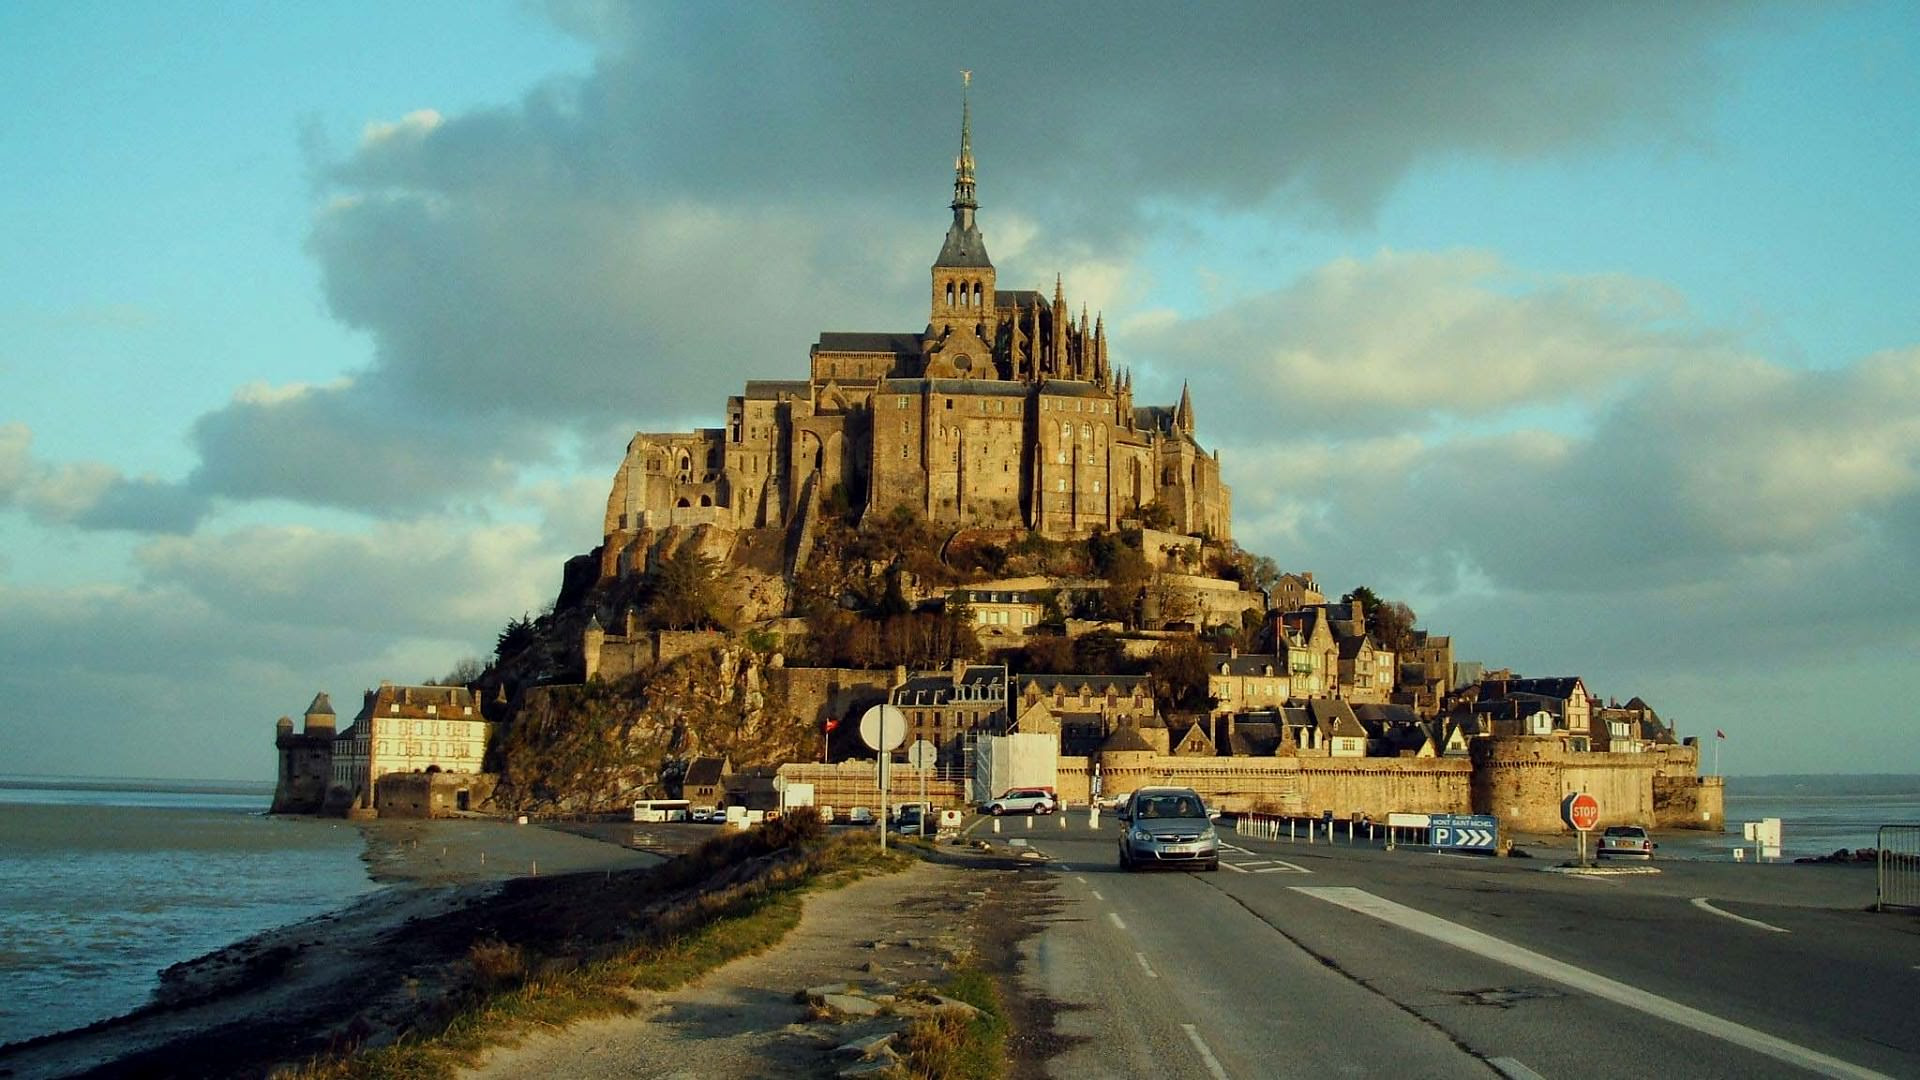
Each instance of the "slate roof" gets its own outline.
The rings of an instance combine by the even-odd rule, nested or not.
[[[1036,290],[1004,290],[996,289],[995,298],[996,309],[1012,310],[1016,303],[1023,309],[1031,310],[1038,305],[1051,305],[1044,294]]]
[[[1363,703],[1350,706],[1358,719],[1366,723],[1376,723],[1386,725],[1414,725],[1421,723],[1421,717],[1412,707],[1402,704],[1385,704]]]
[[[1144,675],[1089,675],[1067,674],[1024,674],[1016,676],[1019,692],[1024,694],[1030,685],[1046,694],[1057,687],[1075,693],[1082,684],[1086,685],[1095,692],[1104,693],[1107,687],[1112,686],[1117,692],[1129,692],[1136,687],[1147,690],[1149,677]]]
[[[1025,383],[993,379],[965,379],[889,378],[879,380],[876,389],[877,394],[934,393],[952,396],[980,396],[1024,398],[1028,391]]]
[[[951,672],[931,672],[911,675],[903,684],[893,690],[890,700],[895,706],[912,707],[940,706],[951,704],[999,703],[1002,699],[1001,679],[1004,671],[1000,666],[975,665],[964,669],[957,680]],[[956,693],[957,688],[971,691],[966,694]]]
[[[1263,654],[1250,654],[1234,657],[1228,653],[1208,654],[1209,674],[1222,674],[1222,666],[1227,669],[1225,674],[1237,676],[1276,676],[1284,674],[1284,667],[1277,657]]]
[[[1048,379],[1039,386],[1041,396],[1093,398],[1105,398],[1113,396],[1108,390],[1090,382],[1079,380]]]
[[[690,762],[682,780],[682,788],[695,787],[710,787],[719,785],[722,781],[725,773],[725,759],[710,757],[699,757]]]
[[[1339,737],[1366,737],[1367,731],[1359,722],[1351,707],[1345,700],[1329,698],[1313,698],[1308,700],[1307,707],[1316,724],[1322,732]]]
[[[1282,741],[1279,724],[1237,722],[1228,743],[1233,756],[1273,756]]]
[[[325,692],[319,692],[305,711],[305,715],[309,716],[320,715],[336,715],[328,696]]]
[[[806,380],[748,380],[745,385],[744,397],[750,400],[775,400],[781,397],[808,397],[811,392],[811,383]]]
[[[1571,697],[1574,687],[1581,682],[1579,677],[1538,678],[1514,679],[1506,681],[1505,686],[1507,695],[1528,694],[1564,700]]]
[[[1165,406],[1135,406],[1134,411],[1135,426],[1165,433],[1173,432],[1173,409]]]
[[[1138,729],[1130,725],[1120,725],[1105,741],[1101,747],[1101,752],[1118,751],[1151,751],[1155,748],[1149,743]]]
[[[958,219],[949,228],[934,267],[993,268],[986,251],[983,238],[976,224],[964,227]]]
[[[897,356],[918,356],[921,349],[921,334],[914,332],[822,332],[815,347],[816,351],[891,354]]]

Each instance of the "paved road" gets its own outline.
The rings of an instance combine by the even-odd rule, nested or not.
[[[1541,872],[1548,862],[1251,840],[1226,833],[1230,848],[1219,873],[1121,873],[1115,864],[1116,823],[1091,832],[1080,810],[1063,831],[1056,820],[1004,823],[1002,839],[1021,838],[1051,855],[1063,908],[1029,944],[1022,975],[1028,988],[1062,1003],[1061,1033],[1082,1038],[1049,1065],[1054,1076],[1276,1077],[1337,1075],[1606,1077],[1920,1076],[1920,921],[1862,910],[1872,900],[1872,874],[1855,868],[1661,862],[1661,874],[1591,879]]]

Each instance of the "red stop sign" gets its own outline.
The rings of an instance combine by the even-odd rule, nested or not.
[[[1589,794],[1583,792],[1568,796],[1563,802],[1561,810],[1563,819],[1570,827],[1583,832],[1593,829],[1597,823],[1600,815],[1600,807],[1598,801]]]

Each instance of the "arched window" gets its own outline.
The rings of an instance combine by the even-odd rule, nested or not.
[[[699,499],[699,505],[703,507],[710,507],[712,504],[711,496],[707,494],[702,494]]]
[[[955,287],[952,282],[948,282],[945,289],[946,303],[949,306],[953,306],[955,302]]]
[[[982,283],[975,281],[973,288],[973,302],[974,306],[978,307],[983,305],[983,300],[984,292]]]

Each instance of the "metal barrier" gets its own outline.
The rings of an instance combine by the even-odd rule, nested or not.
[[[1877,886],[1876,909],[1883,911],[1892,908],[1920,908],[1920,825],[1884,825],[1879,827],[1877,838]]]

